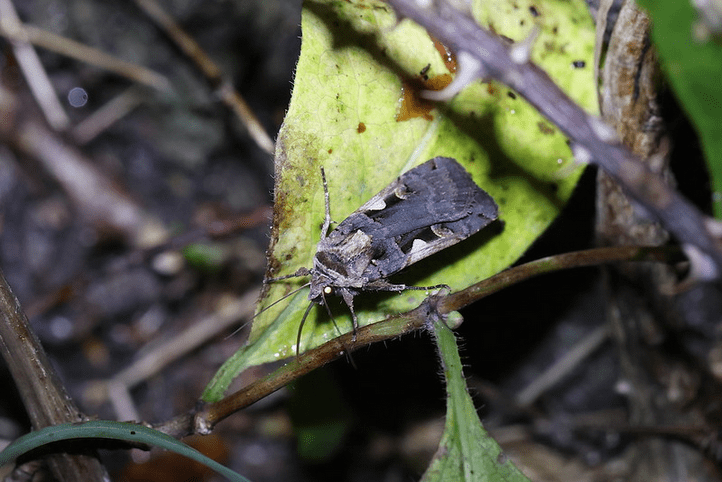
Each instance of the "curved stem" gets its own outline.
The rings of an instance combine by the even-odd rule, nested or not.
[[[267,396],[294,380],[340,357],[370,344],[398,337],[426,327],[433,314],[447,315],[506,287],[542,274],[573,268],[593,266],[613,262],[676,262],[683,259],[679,249],[671,247],[646,247],[628,246],[592,249],[547,257],[511,268],[456,293],[431,295],[418,307],[405,313],[395,315],[376,323],[362,327],[357,331],[355,342],[352,333],[347,333],[296,357],[270,374],[258,380],[217,402],[203,405],[192,412],[159,425],[157,429],[177,437],[195,433],[207,434],[211,432],[216,423]]]

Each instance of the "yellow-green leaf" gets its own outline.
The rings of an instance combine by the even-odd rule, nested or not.
[[[529,482],[528,478],[505,456],[501,448],[483,427],[467,389],[454,333],[443,322],[438,320],[433,323],[433,329],[447,387],[447,409],[445,427],[437,452],[422,479],[425,482],[487,482]]]
[[[332,219],[338,223],[403,172],[437,155],[456,158],[498,203],[503,227],[489,228],[461,243],[414,265],[391,280],[420,287],[444,283],[457,290],[502,270],[514,262],[557,215],[572,192],[580,174],[562,134],[510,89],[497,83],[474,83],[449,102],[434,104],[419,117],[397,120],[404,93],[423,72],[433,81],[450,78],[447,63],[426,31],[407,19],[398,22],[392,9],[385,1],[306,1],[302,16],[302,46],[289,110],[278,138],[276,157],[276,210],[271,248],[271,276],[288,275],[303,267],[311,267],[324,217],[324,199],[319,166],[324,167],[328,181]],[[485,14],[480,3],[474,10],[476,18],[508,37],[521,40],[537,24],[541,31],[532,57],[580,103],[592,111],[596,101],[592,64],[594,27],[583,0],[534,2],[536,12],[528,2],[489,3]],[[294,355],[297,330],[307,303],[305,289],[260,314],[254,321],[249,343],[227,362],[211,384],[203,398],[218,398],[236,374],[250,366]],[[418,305],[426,293],[411,290],[402,294],[361,294],[355,301],[361,326]],[[316,307],[310,311],[301,342],[303,351],[338,335],[324,308]],[[294,279],[273,284],[262,297],[261,310],[304,284],[307,279]],[[340,331],[352,328],[348,309],[335,299],[329,301]]]

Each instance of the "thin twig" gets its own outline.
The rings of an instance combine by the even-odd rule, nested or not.
[[[178,47],[195,65],[207,79],[211,85],[218,93],[223,102],[232,110],[246,127],[251,137],[259,147],[268,153],[273,154],[275,148],[273,141],[244,99],[234,88],[231,81],[227,79],[219,66],[209,57],[198,43],[187,33],[177,23],[155,0],[135,0],[135,2],[168,36]]]
[[[89,142],[132,111],[137,107],[142,104],[146,97],[139,86],[133,85],[95,111],[95,112],[76,125],[71,131],[71,135],[78,145],[83,145]]]
[[[87,391],[93,394],[95,405],[110,400],[118,420],[139,420],[130,392],[132,388],[162,371],[165,367],[211,340],[229,328],[251,318],[259,289],[250,289],[245,295],[239,298],[223,300],[217,311],[197,321],[184,331],[154,347],[131,364],[120,371],[109,380],[98,381],[88,384],[94,389]]]
[[[59,100],[44,68],[35,50],[21,34],[23,29],[22,24],[11,0],[0,0],[0,33],[10,32],[17,35],[8,35],[11,39],[15,56],[28,85],[51,128],[57,131],[64,131],[69,127],[70,121]]]
[[[31,121],[19,122],[15,129],[5,134],[14,147],[29,156],[39,161],[48,172],[57,180],[87,219],[120,232],[136,247],[146,248],[160,244],[168,238],[168,232],[163,223],[125,194],[96,168],[94,164],[73,147],[64,142],[55,134],[39,123]]]
[[[147,68],[117,58],[104,52],[67,38],[30,25],[21,25],[20,23],[12,25],[6,24],[3,20],[0,24],[0,35],[17,42],[28,42],[32,44],[108,71],[158,90],[168,92],[172,90],[170,81],[164,76]],[[5,2],[10,0],[1,0]]]
[[[582,361],[596,351],[608,337],[608,330],[606,326],[600,326],[587,335],[561,358],[548,367],[528,385],[518,392],[515,397],[516,404],[522,407],[526,407],[532,404],[545,392],[555,385],[567,375],[581,364]]]
[[[480,26],[465,13],[443,0],[420,2],[412,0],[389,0],[399,16],[408,17],[427,29],[429,33],[456,52],[458,56],[461,52],[472,63],[476,62],[476,78],[495,79],[511,87],[558,127],[570,138],[577,161],[597,164],[619,182],[633,199],[641,204],[677,238],[694,264],[693,269],[704,279],[714,279],[722,275],[722,249],[714,230],[716,225],[714,220],[704,215],[688,201],[667,185],[663,179],[651,171],[619,142],[614,129],[596,117],[586,113],[556,85],[544,71],[530,61],[519,49],[528,49],[532,46],[518,44],[508,46],[497,36]]]
[[[187,329],[159,345],[113,377],[112,382],[119,383],[130,388],[160,372],[164,367],[222,333],[230,327],[238,324],[241,320],[248,319],[252,316],[255,303],[258,297],[259,289],[251,289],[243,296],[237,299],[225,300],[219,310],[195,323]]]
[[[283,387],[293,380],[342,356],[374,343],[395,338],[423,328],[428,320],[428,309],[425,303],[419,307],[406,313],[393,316],[380,322],[357,329],[355,333],[349,332],[298,356],[285,365],[266,377],[246,387],[216,403],[207,405],[196,417],[196,429],[201,429],[198,433],[204,433],[201,428],[211,428],[218,422],[226,417]]]
[[[615,247],[600,248],[567,253],[547,257],[508,269],[458,292],[450,294],[442,298],[439,303],[439,313],[444,314],[459,310],[482,298],[522,281],[543,274],[571,268],[586,267],[618,262],[661,262],[672,263],[682,261],[681,251],[673,247],[656,247],[619,246]]]
[[[548,272],[612,262],[635,261],[658,261],[675,262],[681,258],[680,251],[674,248],[662,247],[615,247],[588,250],[548,257],[512,268],[459,292],[448,295],[438,295],[431,297],[415,309],[360,328],[356,333],[347,333],[302,354],[267,376],[214,403],[207,404],[196,412],[188,413],[158,425],[158,429],[177,438],[193,433],[208,434],[218,422],[278,390],[293,380],[353,351],[376,342],[392,339],[426,327],[431,311],[446,315],[513,284]]]
[[[62,423],[72,423],[87,420],[67,393],[21,308],[18,301],[4,277],[0,271],[0,351],[11,374],[33,426],[37,429]],[[110,479],[98,459],[87,455],[58,454],[51,457],[49,461],[54,474],[60,481],[104,481]]]

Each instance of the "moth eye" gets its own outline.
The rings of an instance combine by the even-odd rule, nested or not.
[[[330,286],[326,286],[325,288],[324,286],[323,292],[328,295],[331,294],[332,294],[333,290]]]

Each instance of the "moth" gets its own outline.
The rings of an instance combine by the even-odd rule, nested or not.
[[[326,305],[326,296],[333,294],[340,296],[351,311],[355,339],[358,321],[354,308],[354,297],[363,291],[382,291],[427,290],[446,286],[419,287],[390,283],[387,278],[418,261],[457,243],[478,232],[498,217],[498,206],[490,195],[476,185],[467,171],[454,158],[436,157],[404,173],[351,214],[329,233],[331,222],[329,196],[324,170],[321,170],[325,199],[325,216],[312,267],[298,269],[293,275],[265,280],[271,282],[295,277],[310,276],[309,306],[304,314],[299,328],[296,347],[298,353],[303,325],[314,303]]]

